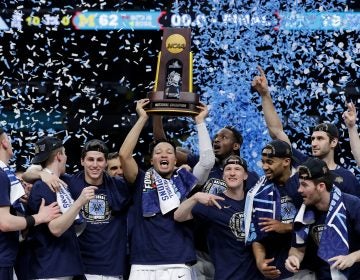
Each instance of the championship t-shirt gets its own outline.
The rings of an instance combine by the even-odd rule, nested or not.
[[[192,232],[187,222],[176,222],[174,219],[174,210],[166,214],[157,213],[149,217],[144,217],[142,209],[142,197],[145,174],[142,170],[139,170],[135,183],[135,187],[134,204],[129,213],[129,222],[132,226],[129,228],[130,240],[131,264],[149,265],[172,264],[192,264],[196,262],[195,250],[194,249]],[[180,201],[184,199],[186,197],[181,197]]]
[[[228,197],[224,194],[219,194],[226,200],[217,202],[222,206],[222,210],[214,206],[206,206],[202,204],[198,204],[193,208],[192,213],[196,217],[205,221],[206,229],[206,235],[211,258],[215,267],[215,280],[243,279],[256,280],[264,278],[256,267],[254,258],[251,246],[245,246],[244,240],[245,236],[242,226],[244,217],[244,210],[245,200],[234,200]]]
[[[119,177],[111,177],[104,173],[103,182],[95,192],[95,199],[84,205],[80,213],[86,224],[85,229],[79,237],[78,236],[81,254],[86,274],[92,274],[112,276],[116,276],[123,275],[126,271],[126,267],[127,221],[127,213],[131,198],[131,193],[126,183]],[[89,185],[85,180],[83,171],[72,176],[66,175],[61,178],[68,184],[70,192],[75,200],[79,197],[83,189]]]
[[[47,224],[40,224],[39,226],[33,227],[29,233],[29,252],[31,253],[29,267],[29,277],[32,279],[61,277],[68,276],[74,276],[83,274],[83,268],[81,259],[79,246],[74,227],[73,225],[68,229],[59,237],[54,236],[50,231]],[[41,203],[41,199],[44,198],[46,206],[56,201],[56,195],[43,181],[39,180],[33,184],[28,201],[29,210],[31,214],[36,214],[38,211]]]

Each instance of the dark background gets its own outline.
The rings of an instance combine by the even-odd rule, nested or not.
[[[103,139],[112,151],[118,150],[127,133],[136,120],[134,100],[143,98],[153,89],[157,57],[161,44],[162,30],[127,30],[87,31],[61,27],[54,29],[43,26],[24,26],[23,30],[0,31],[0,108],[3,126],[12,136],[16,153],[13,162],[18,168],[27,166],[33,154],[33,144],[40,136],[52,134],[64,139],[68,157],[69,171],[78,170],[81,147],[86,141],[95,138]],[[269,76],[269,84],[281,89],[275,99],[277,108],[282,115],[286,130],[298,147],[309,151],[309,141],[304,141],[309,131],[302,130],[302,124],[295,112],[302,112],[309,125],[325,120],[341,121],[341,114],[344,107],[338,92],[343,92],[358,104],[359,88],[359,68],[345,72],[350,78],[346,86],[333,86],[339,89],[325,98],[321,95],[308,100],[297,92],[302,90],[304,96],[313,94],[304,80],[296,88],[296,92],[291,98],[285,89],[290,83],[290,77],[297,77],[303,67],[298,62],[303,55],[300,51],[293,57],[292,67],[279,72],[274,61],[281,61],[285,54],[277,52],[274,45],[287,44],[288,38],[270,29],[258,33],[258,35],[270,34],[272,40],[255,48],[258,53],[247,53],[246,56],[254,56],[252,68],[244,71],[248,74],[246,85],[238,84],[241,91],[248,91],[253,113],[261,121],[261,108],[256,94],[251,93],[249,82],[256,73],[256,64],[261,62]],[[177,12],[175,1],[113,1],[91,3],[86,1],[69,1],[59,3],[54,1],[8,1],[0,4],[0,15],[8,24],[14,11],[22,12],[24,18],[29,15],[57,14],[61,13],[73,15],[78,11],[89,10],[147,10],[165,11],[170,15]],[[230,59],[240,63],[244,58],[239,54],[230,57],[225,50],[217,49],[217,45],[192,45],[195,56],[194,91],[202,95],[202,100],[214,106],[209,126],[211,134],[223,125],[219,117],[232,110],[227,101],[219,101],[205,94],[208,87],[217,90],[216,78],[220,86],[223,81],[215,76],[206,76],[209,66],[201,63],[201,57],[219,64],[214,67],[223,68],[222,62]],[[187,118],[170,118],[165,120],[165,127],[170,137],[179,138],[181,144],[188,146],[194,142],[184,143],[187,137],[193,135],[193,122]],[[306,40],[308,45],[326,50],[325,41],[318,40],[324,35],[322,31],[292,33],[299,42]],[[325,73],[311,71],[307,78],[327,84],[330,78],[336,83],[343,74],[340,69],[336,74],[331,68],[326,68]],[[151,121],[142,134],[137,149],[136,159],[142,163],[147,150],[147,144],[151,139]],[[338,161],[354,166],[347,139],[346,129],[340,126],[343,139],[341,147],[342,153]],[[206,10],[207,5],[211,7],[210,1],[184,1],[180,8],[182,12],[195,13],[199,6]],[[259,137],[258,146],[265,142],[263,123],[257,135],[247,134],[247,127],[239,125],[238,129],[244,133],[247,146]],[[333,41],[348,44],[348,38],[358,39],[358,31],[338,33]],[[308,1],[304,4],[310,11],[322,3],[338,2],[338,11],[344,7],[344,1]],[[336,110],[325,115],[320,109],[327,105],[326,100],[334,100]],[[194,40],[207,35],[208,29],[193,29]],[[349,10],[359,11],[359,1],[352,0],[345,3]],[[286,10],[290,7],[287,1],[272,1],[277,3],[279,10]],[[249,101],[235,100],[239,109]],[[162,24],[169,25],[170,17],[163,17]],[[235,7],[242,13],[246,2]],[[259,155],[254,155],[252,165],[254,169]],[[223,6],[224,11],[231,11],[234,7]],[[344,64],[344,58],[333,55],[340,60],[340,64]],[[232,87],[238,79],[233,76]],[[231,28],[224,26],[222,33]],[[247,115],[247,122],[253,118]],[[250,156],[244,150],[245,158]],[[285,53],[290,52],[285,45]],[[228,122],[231,116],[224,119]],[[254,2],[248,1],[249,6]],[[359,57],[354,59],[359,62]]]

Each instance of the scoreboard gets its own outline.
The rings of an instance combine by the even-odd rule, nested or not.
[[[360,12],[290,12],[274,11],[273,16],[266,15],[230,13],[225,13],[218,19],[202,13],[174,13],[166,11],[94,11],[87,10],[80,11],[61,9],[52,9],[51,12],[40,10],[38,13],[17,10],[9,11],[5,14],[0,14],[0,30],[8,30],[10,29],[21,30],[25,28],[46,28],[52,30],[68,29],[79,30],[159,30],[165,27],[183,27],[200,28],[215,22],[221,22],[224,24],[232,24],[242,26],[255,26],[273,27],[274,29],[291,30],[336,30],[340,29],[349,30],[360,30]]]

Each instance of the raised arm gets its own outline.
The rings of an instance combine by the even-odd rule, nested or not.
[[[82,192],[78,198],[65,213],[62,213],[62,215],[55,219],[54,219],[48,223],[48,227],[50,231],[54,236],[58,237],[62,235],[73,223],[75,219],[82,207],[84,205],[91,200],[95,198],[95,190],[98,188],[95,186],[88,186],[83,189]]]
[[[138,172],[138,166],[136,162],[133,157],[133,153],[141,132],[147,121],[149,117],[144,109],[145,106],[149,103],[149,99],[142,99],[137,101],[136,106],[136,110],[138,114],[138,120],[132,128],[125,139],[119,151],[119,155],[124,176],[129,183],[134,183],[136,179]]]
[[[263,111],[266,124],[268,128],[269,133],[272,139],[278,139],[286,142],[291,144],[288,137],[283,130],[283,126],[274,106],[272,98],[269,90],[268,83],[267,79],[263,70],[259,65],[258,69],[260,73],[260,76],[255,76],[252,82],[252,86],[259,94],[261,98]]]
[[[356,121],[357,117],[357,113],[355,105],[351,102],[346,104],[347,108],[347,109],[343,114],[343,119],[348,129],[349,137],[350,141],[351,151],[356,162],[359,167],[360,165],[360,140],[357,128]]]
[[[182,202],[175,212],[174,213],[174,219],[179,222],[181,222],[189,220],[193,218],[192,214],[192,210],[197,203],[199,203],[203,204],[207,206],[211,206],[215,205],[217,208],[221,209],[221,207],[217,201],[218,200],[225,200],[222,197],[207,193],[199,192],[198,192],[192,196],[188,199]]]
[[[213,151],[211,140],[206,126],[205,119],[208,114],[208,110],[207,106],[202,103],[197,107],[200,109],[200,113],[195,117],[196,126],[198,131],[199,147],[199,162],[194,166],[193,173],[198,180],[198,184],[201,185],[205,183],[208,178],[209,174],[215,163],[215,155]]]
[[[164,129],[162,119],[163,117],[160,115],[153,115],[152,118],[153,133],[153,137],[155,141],[161,139],[167,139]]]

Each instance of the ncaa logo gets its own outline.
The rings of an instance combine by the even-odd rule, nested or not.
[[[185,49],[186,45],[186,41],[184,37],[182,35],[178,34],[173,34],[168,37],[165,43],[166,45],[166,49],[171,53],[176,54],[180,53]]]

